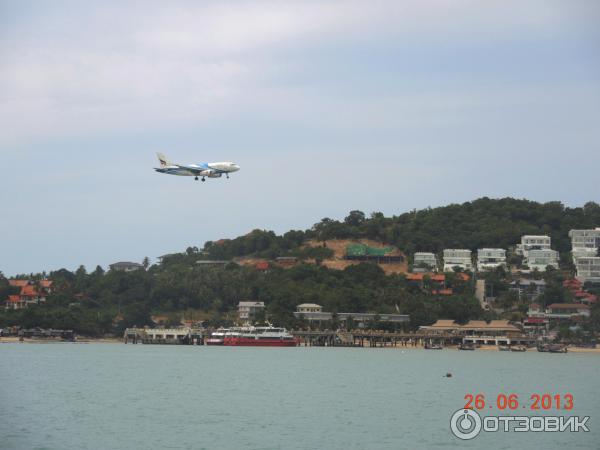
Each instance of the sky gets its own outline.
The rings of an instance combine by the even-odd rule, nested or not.
[[[10,275],[84,266],[89,270],[118,261],[138,261],[202,245],[208,240],[236,237],[256,228],[283,231],[308,228],[325,217],[341,219],[352,209],[396,215],[411,210],[473,200],[482,196],[527,198],[538,201],[561,201],[570,207],[600,200],[600,5],[597,1],[469,1],[465,0],[317,1],[0,1],[0,272]],[[158,151],[179,164],[234,160],[242,168],[229,179],[211,179],[204,182],[156,173]]]

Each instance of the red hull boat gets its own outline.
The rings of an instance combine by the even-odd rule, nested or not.
[[[283,328],[265,327],[248,327],[229,332],[225,334],[223,341],[223,346],[254,346],[277,347],[296,347],[300,342]]]

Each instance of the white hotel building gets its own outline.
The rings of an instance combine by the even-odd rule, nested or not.
[[[444,266],[443,270],[446,272],[452,272],[454,267],[459,267],[466,271],[473,271],[472,254],[471,250],[465,249],[443,249],[443,260]]]
[[[547,266],[551,266],[556,269],[559,267],[559,255],[558,251],[553,250],[549,249],[531,249],[527,251],[527,255],[524,260],[524,264],[528,266],[530,270],[546,271]]]
[[[551,237],[544,235],[524,235],[521,239],[521,243],[516,245],[516,254],[526,256],[529,250],[551,250]]]
[[[600,247],[600,228],[596,228],[592,230],[570,230],[569,235],[572,245],[572,253],[574,260],[582,256],[597,256],[598,250]]]
[[[600,227],[592,230],[570,230],[569,234],[572,244],[572,254],[577,273],[576,278],[583,282],[600,282],[600,258],[598,255],[598,250],[600,247]]]
[[[594,256],[596,257],[578,257],[576,260],[576,268],[577,274],[576,278],[582,282],[589,282],[600,283],[600,257]]]
[[[423,266],[427,266],[430,270],[437,270],[437,262],[436,257],[434,253],[424,252],[417,252],[414,254],[413,267],[418,268]]]
[[[497,248],[482,248],[484,249],[478,249],[477,271],[493,270],[498,267],[502,266],[506,267],[506,250]]]

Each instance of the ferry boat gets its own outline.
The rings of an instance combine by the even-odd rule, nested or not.
[[[269,326],[265,327],[247,327],[229,331],[224,335],[223,345],[228,346],[265,346],[288,347],[296,347],[299,343],[298,339],[289,334],[285,328],[279,328]]]
[[[220,328],[215,331],[211,333],[210,337],[206,339],[205,343],[207,344],[205,345],[223,345],[225,336],[230,330],[225,328]]]

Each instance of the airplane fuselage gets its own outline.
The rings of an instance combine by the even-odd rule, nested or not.
[[[217,178],[221,177],[224,173],[228,177],[229,174],[240,170],[240,166],[232,162],[217,162],[197,164],[182,165],[172,164],[162,164],[161,160],[161,168],[154,168],[157,172],[171,175],[186,176]]]

